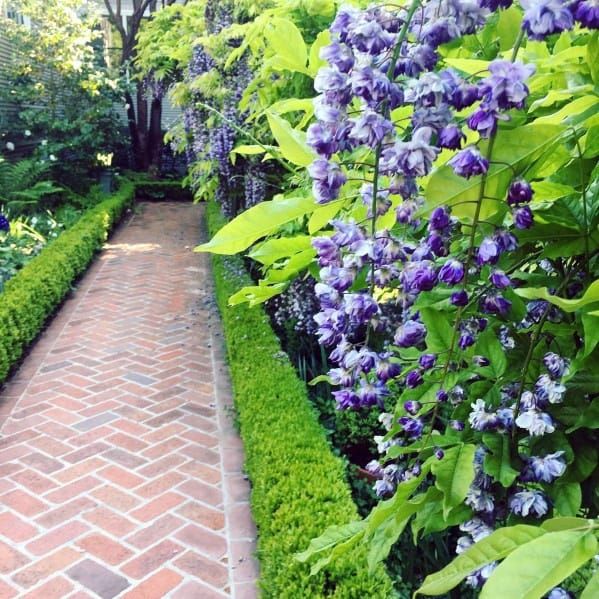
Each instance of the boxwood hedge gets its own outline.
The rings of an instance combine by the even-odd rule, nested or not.
[[[108,233],[134,199],[134,185],[125,179],[116,193],[87,211],[76,223],[45,248],[5,285],[4,291],[0,295],[0,384],[5,380],[12,367],[19,361],[28,346],[37,336],[47,320],[68,293],[74,280],[83,273],[95,254],[107,237]]]
[[[390,579],[382,567],[368,574],[364,549],[360,548],[347,554],[314,577],[309,575],[309,566],[296,560],[294,554],[307,548],[311,539],[319,535],[329,525],[345,523],[357,518],[357,512],[344,477],[344,468],[340,459],[334,456],[308,399],[306,387],[283,352],[263,310],[245,306],[228,307],[228,298],[241,287],[248,284],[248,276],[239,257],[214,255],[213,266],[217,300],[224,328],[235,403],[246,454],[246,469],[252,484],[252,512],[259,530],[258,549],[263,597],[281,599],[288,598],[387,599],[395,596]],[[213,234],[223,223],[217,204],[209,204],[207,211],[209,230]]]

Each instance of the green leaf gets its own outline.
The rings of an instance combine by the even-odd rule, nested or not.
[[[599,302],[599,279],[590,284],[583,296],[579,299],[566,299],[550,294],[547,288],[520,288],[515,290],[518,295],[527,299],[543,299],[557,306],[566,312],[574,312],[587,305],[595,302]]]
[[[262,303],[283,292],[288,285],[284,283],[278,283],[273,285],[268,285],[248,286],[244,287],[230,297],[228,303],[231,307],[242,303],[248,302],[251,307]]]
[[[267,117],[271,131],[277,142],[284,158],[296,165],[305,167],[312,163],[316,157],[306,142],[306,137],[304,132],[292,128],[288,122],[276,114],[267,111]]]
[[[599,570],[594,573],[580,596],[580,599],[596,599],[599,595]]]
[[[599,154],[599,125],[595,125],[590,127],[586,134],[580,139],[580,143],[584,158],[593,158]]]
[[[311,248],[311,237],[306,235],[300,235],[293,237],[285,237],[273,239],[269,239],[255,248],[248,254],[250,258],[257,261],[266,266],[270,266],[279,260],[283,258],[291,256],[303,250]]]
[[[431,469],[436,478],[435,485],[444,495],[443,507],[445,515],[454,507],[463,502],[474,478],[474,458],[476,446],[471,444],[461,444],[447,450],[443,458],[433,463]]]
[[[496,29],[501,51],[506,51],[512,48],[516,40],[521,28],[522,14],[515,6],[512,6],[506,10],[499,11],[499,17]]]
[[[278,17],[275,17],[269,20],[269,25],[265,31],[265,36],[274,51],[275,55],[268,63],[271,67],[278,69],[284,69],[302,72],[308,74],[306,68],[306,64],[308,57],[306,45],[300,31],[294,23],[290,20]]]
[[[439,311],[432,308],[422,308],[420,311],[421,318],[427,329],[426,343],[429,350],[433,352],[446,352],[450,346],[453,334],[453,328],[450,324],[445,315]]]
[[[599,104],[599,98],[593,95],[585,95],[568,103],[559,110],[551,114],[537,118],[533,121],[533,125],[536,124],[557,125],[564,122],[571,117],[577,117],[586,111],[591,109]]]
[[[483,441],[491,453],[485,455],[484,462],[484,472],[500,482],[502,486],[507,487],[511,486],[519,472],[511,466],[510,451],[510,436],[503,434],[493,434],[485,433],[483,436]]]
[[[483,77],[488,70],[489,62],[484,60],[459,58],[446,58],[445,61],[448,65],[454,67],[454,68],[470,75],[477,74]]]
[[[318,207],[313,213],[308,222],[308,230],[311,235],[319,231],[329,223],[336,215],[342,207],[345,201],[342,199],[340,200],[336,200],[327,204]]]
[[[487,367],[480,367],[479,371],[484,375],[488,373],[495,378],[501,377],[507,369],[507,360],[505,352],[500,343],[495,333],[489,329],[479,336],[475,348],[476,355],[481,355],[487,358],[490,363]]]
[[[234,148],[231,152],[232,154],[249,155],[259,155],[265,153],[265,148],[259,145],[249,145],[240,145]]]
[[[243,251],[259,239],[277,231],[283,225],[300,217],[313,212],[317,205],[312,198],[296,197],[263,202],[250,208],[222,227],[210,241],[195,248],[195,251],[231,255]]]
[[[551,202],[566,196],[571,195],[576,193],[575,187],[545,180],[542,181],[534,182],[531,185],[534,192],[534,202]]]
[[[570,433],[581,428],[599,429],[599,399],[594,399],[579,415],[577,421],[565,432]]]
[[[313,114],[314,109],[313,100],[309,98],[306,99],[292,98],[281,100],[269,106],[268,110],[279,115],[297,111]]]
[[[587,54],[586,58],[590,71],[593,82],[597,85],[599,84],[599,35],[596,31],[591,37],[587,45]]]
[[[594,521],[586,519],[573,517],[557,517],[546,520],[541,525],[541,527],[548,532],[558,532],[576,529],[581,530],[585,528],[589,530],[593,529]]]
[[[329,30],[324,30],[319,33],[311,47],[310,52],[308,70],[311,75],[315,76],[320,68],[326,65],[326,61],[322,60],[319,56],[320,50],[325,46],[331,43],[331,36]]]
[[[574,517],[580,510],[582,499],[581,487],[579,483],[573,482],[567,482],[563,483],[558,481],[550,488],[550,495],[554,503],[554,508],[559,515]]]
[[[447,566],[440,571],[426,577],[425,581],[418,590],[416,594],[436,596],[444,594],[453,588],[472,572],[490,563],[504,558],[520,547],[545,534],[543,530],[538,527],[526,525],[519,525],[511,527],[498,529],[490,535],[480,540],[457,557]],[[494,598],[507,596],[501,594]]]
[[[558,139],[565,129],[560,125],[535,125],[531,124],[511,130],[499,130],[496,136],[492,158],[499,163],[491,165],[486,181],[485,195],[503,200],[509,184],[514,176],[514,172],[520,173],[548,150]],[[440,205],[449,205],[454,206],[453,212],[459,217],[472,217],[480,191],[481,177],[473,177],[468,180],[456,175],[450,166],[444,165],[434,171],[430,178],[425,192],[427,213]],[[480,218],[486,219],[496,212],[501,203],[493,200],[484,200],[482,204]]]
[[[594,556],[597,551],[597,541],[593,533],[586,531],[565,531],[545,534],[516,549],[497,567],[483,587],[480,599],[496,599],[500,597],[512,597],[520,599],[539,599]]]

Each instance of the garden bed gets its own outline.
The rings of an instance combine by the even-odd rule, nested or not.
[[[4,290],[0,297],[0,383],[4,382],[12,368],[18,363],[27,348],[40,332],[48,318],[57,308],[70,290],[74,281],[83,273],[115,224],[119,221],[125,210],[133,201],[135,188],[132,182],[124,180],[116,193],[84,213],[78,221],[47,246],[6,283]]]
[[[305,549],[313,538],[330,525],[346,523],[357,518],[357,511],[344,478],[343,462],[333,454],[308,398],[305,385],[299,378],[277,339],[263,310],[244,306],[228,307],[228,297],[250,280],[240,257],[213,256],[213,264],[217,299],[223,320],[236,406],[247,457],[246,466],[252,485],[252,511],[259,530],[258,551],[262,572],[261,583],[264,597],[289,598],[305,597],[386,598],[393,596],[391,581],[381,566],[369,575],[364,552],[359,549],[351,552],[312,578],[309,566],[296,560],[295,554]],[[208,225],[212,234],[223,224],[218,206],[212,202],[208,207]]]

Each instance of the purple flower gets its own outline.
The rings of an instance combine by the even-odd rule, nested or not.
[[[499,248],[500,252],[508,252],[516,250],[518,246],[516,237],[510,232],[506,230],[502,229],[498,229],[493,236],[493,240],[495,241]]]
[[[566,469],[566,464],[563,458],[564,451],[558,451],[543,457],[534,456],[527,459],[525,468],[522,473],[522,480],[529,482],[540,482],[551,483],[556,479],[562,476]]]
[[[420,356],[419,360],[419,364],[424,370],[428,370],[434,367],[436,362],[437,358],[436,354],[430,353],[425,353]]]
[[[470,106],[478,99],[478,90],[475,85],[469,84],[452,69],[446,69],[440,72],[440,76],[445,84],[445,96],[448,103],[457,110],[461,110]]]
[[[446,230],[450,226],[451,222],[451,218],[449,213],[446,207],[440,206],[432,211],[429,222],[429,229],[442,232]]]
[[[464,350],[474,345],[476,339],[475,338],[474,333],[468,330],[465,330],[461,332],[458,342],[460,349]]]
[[[513,217],[515,226],[520,229],[528,229],[532,226],[534,219],[533,213],[528,205],[516,207],[513,211]]]
[[[548,352],[543,358],[543,362],[549,373],[551,377],[555,379],[559,379],[566,374],[568,374],[568,361],[557,354],[552,352]]]
[[[314,291],[320,302],[322,308],[334,308],[338,307],[340,300],[340,296],[339,292],[332,287],[328,285],[321,283],[315,283]]]
[[[10,231],[10,222],[8,218],[8,217],[3,214],[0,213],[0,231],[2,231],[6,232]]]
[[[328,203],[338,197],[340,188],[346,182],[347,178],[337,163],[328,161],[324,159],[316,159],[308,168],[309,173],[314,181],[312,189],[317,203],[322,204]]]
[[[395,40],[395,36],[391,33],[384,30],[379,23],[362,19],[361,21],[355,21],[352,26],[350,31],[349,40],[350,44],[355,47],[358,51],[367,53],[373,55],[379,54],[392,46]]]
[[[405,290],[409,292],[414,292],[431,291],[437,282],[437,275],[435,271],[434,264],[428,260],[422,260],[408,263],[402,273],[402,280]]]
[[[566,387],[558,381],[554,380],[547,374],[543,374],[536,381],[534,390],[535,394],[541,401],[553,404],[561,403],[563,401],[563,397],[566,391]]]
[[[414,132],[411,141],[407,142],[396,142],[392,147],[385,149],[382,153],[380,164],[381,172],[389,174],[396,174],[401,173],[409,177],[426,176],[430,171],[433,163],[439,153],[439,149],[430,144],[432,133],[432,129],[428,127],[421,127]]]
[[[515,423],[518,427],[527,430],[531,436],[540,436],[554,432],[555,428],[553,421],[550,415],[534,408],[523,411],[516,419]]]
[[[421,402],[415,401],[410,400],[404,403],[404,408],[408,414],[412,415],[416,415],[422,407],[420,403]]]
[[[484,313],[495,314],[502,316],[506,316],[511,307],[511,302],[499,294],[489,294],[481,299],[481,309]]]
[[[548,503],[546,497],[541,491],[533,490],[525,490],[514,493],[509,500],[509,509],[516,515],[526,517],[530,515],[539,518],[545,515],[549,509]]]
[[[384,383],[396,377],[400,374],[402,369],[400,364],[395,362],[391,362],[386,360],[381,360],[377,365],[376,369],[376,373],[377,379]]]
[[[321,59],[326,61],[331,65],[335,67],[342,73],[348,73],[353,67],[355,60],[350,48],[344,44],[335,42],[321,48],[319,55]]]
[[[493,12],[497,11],[499,8],[508,9],[512,4],[514,0],[481,0],[479,2],[481,7],[487,8]]]
[[[332,127],[324,125],[320,123],[312,123],[307,131],[306,142],[320,155],[329,158],[338,150],[338,146],[336,138],[336,132]]]
[[[479,95],[485,105],[492,109],[497,108],[505,110],[512,108],[522,108],[529,93],[528,87],[524,83],[535,71],[534,65],[495,59],[490,63],[489,68],[491,75],[481,82],[479,90]]]
[[[465,272],[464,266],[459,260],[451,259],[442,266],[438,275],[439,280],[448,285],[454,285],[459,283],[463,280]]]
[[[318,92],[324,94],[327,102],[332,103],[337,103],[343,105],[347,105],[351,100],[351,90],[347,74],[340,72],[336,67],[323,67],[318,72],[314,81],[314,89]]]
[[[360,405],[360,401],[356,393],[352,389],[347,388],[334,391],[332,393],[336,401],[337,405],[337,409],[343,410],[348,409],[357,409]]]
[[[444,455],[445,455],[443,450],[440,448],[435,448],[434,453],[435,457],[439,460],[443,459]]]
[[[389,192],[385,190],[379,190],[377,193],[377,199],[375,204],[376,208],[376,216],[383,216],[389,209],[392,203],[388,196],[389,196]],[[361,197],[363,202],[368,208],[368,216],[372,218],[373,190],[373,185],[370,183],[365,183],[360,190]]]
[[[515,205],[523,203],[527,203],[531,201],[533,195],[533,191],[529,183],[523,179],[517,179],[512,182],[508,190],[507,201],[509,205]]]
[[[316,251],[319,259],[319,265],[321,266],[338,265],[340,256],[338,247],[330,237],[316,237],[312,239],[311,244]]]
[[[497,427],[498,422],[496,414],[493,412],[488,412],[484,400],[478,399],[471,405],[472,409],[469,415],[468,419],[472,429],[479,431],[491,430]]]
[[[468,305],[469,298],[467,293],[465,290],[461,290],[452,293],[450,297],[450,304],[461,307]]]
[[[401,417],[398,421],[409,438],[416,439],[422,436],[422,432],[424,427],[424,424],[420,418]]]
[[[497,242],[493,239],[489,237],[485,237],[482,241],[477,251],[476,259],[479,266],[487,264],[494,264],[498,261],[500,254],[500,248]]]
[[[334,20],[330,27],[331,32],[338,35],[341,41],[345,41],[352,25],[359,19],[360,12],[357,8],[348,5],[344,5],[340,7]]]
[[[353,294],[345,294],[345,310],[352,322],[359,324],[365,323],[378,313],[379,308],[377,302],[367,293],[357,293]]]
[[[542,40],[549,35],[571,29],[573,25],[573,17],[567,3],[561,0],[521,0],[521,4],[525,11],[522,26],[530,38],[536,40]]]
[[[420,371],[418,370],[413,370],[408,372],[406,376],[405,383],[408,388],[415,388],[423,384],[424,380]]]
[[[580,0],[574,6],[573,13],[576,20],[580,22],[585,27],[592,29],[599,29],[599,3],[595,0]]]
[[[440,130],[438,137],[438,143],[440,147],[452,150],[455,150],[461,148],[462,143],[466,138],[460,128],[455,125],[449,125]]]
[[[574,595],[570,592],[566,590],[561,587],[554,587],[548,595],[547,594],[547,599],[574,599]]]
[[[447,162],[458,176],[464,177],[468,179],[473,176],[480,175],[487,172],[489,167],[489,163],[475,146],[469,146],[459,152]]]
[[[489,365],[490,363],[489,359],[484,356],[480,355],[474,355],[472,359],[473,364],[480,367],[485,367]]]
[[[374,108],[377,104],[387,98],[390,90],[390,82],[386,75],[379,70],[376,70],[370,67],[355,68],[350,77],[351,86],[353,94],[362,99],[370,106]]]
[[[426,327],[421,323],[411,320],[397,328],[394,338],[394,343],[398,346],[404,348],[416,346],[422,342],[426,336]]]
[[[479,133],[482,138],[488,138],[496,131],[499,115],[497,111],[493,109],[489,109],[482,106],[472,113],[467,122],[470,129]]]
[[[454,430],[459,431],[463,431],[465,427],[464,423],[462,421],[456,420],[451,420],[449,423],[451,428]]]
[[[358,144],[364,144],[374,149],[382,142],[386,135],[393,131],[393,124],[382,116],[369,109],[364,111],[362,115],[357,119],[352,120],[353,125],[349,134],[351,140]]]
[[[377,384],[373,384],[362,381],[360,388],[356,392],[359,402],[362,407],[368,407],[376,405],[382,405],[384,396],[388,394],[387,390],[384,386]]]
[[[499,270],[493,270],[489,278],[491,282],[496,288],[503,289],[511,286],[511,280],[503,271]]]

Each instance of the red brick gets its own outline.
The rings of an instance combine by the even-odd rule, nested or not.
[[[134,588],[123,596],[124,599],[161,599],[167,596],[169,592],[177,586],[183,578],[172,570],[164,569],[154,574],[142,583]]]
[[[130,532],[135,528],[135,524],[126,518],[117,514],[111,510],[104,507],[100,507],[85,514],[84,518],[88,521],[94,524],[113,535],[121,536]]]
[[[70,483],[61,487],[57,490],[45,495],[44,499],[54,503],[64,503],[96,487],[101,484],[101,481],[91,476],[87,476],[83,478]]]
[[[215,531],[223,530],[225,522],[224,512],[210,508],[202,504],[195,502],[189,502],[182,506],[176,513],[190,521],[200,524]]]
[[[23,596],[23,599],[62,599],[73,589],[73,585],[63,577],[56,577],[45,583],[39,587]]]
[[[127,543],[140,549],[144,549],[169,535],[174,531],[184,525],[185,521],[170,514],[167,514],[156,520],[150,525],[130,536],[125,539]]]
[[[184,478],[184,476],[176,472],[172,472],[161,477],[156,478],[150,482],[135,489],[135,494],[145,498],[151,498],[172,488],[179,484]]]
[[[0,574],[7,574],[20,568],[29,562],[29,560],[26,556],[10,546],[0,541]]]
[[[85,496],[74,500],[58,508],[40,516],[36,520],[37,523],[47,528],[52,528],[65,521],[80,515],[93,508],[98,504]]]
[[[102,560],[108,564],[112,565],[116,565],[128,559],[133,555],[132,551],[128,549],[119,543],[99,533],[94,533],[78,541],[77,545],[87,552]]]
[[[110,466],[98,472],[98,475],[122,487],[130,489],[138,486],[147,481],[145,479],[127,471],[117,466]]]
[[[29,543],[25,548],[35,555],[39,556],[49,552],[63,545],[79,536],[90,529],[88,526],[78,521],[71,521]]]
[[[181,495],[172,492],[168,492],[156,498],[140,508],[130,513],[130,515],[134,518],[143,522],[146,522],[155,518],[183,502],[186,499]]]
[[[32,516],[41,512],[46,509],[46,505],[31,495],[18,489],[0,496],[0,505],[11,508],[26,516]]]
[[[3,599],[12,599],[13,597],[17,597],[18,593],[13,587],[0,580],[0,597]]]
[[[64,570],[71,564],[80,559],[81,554],[70,548],[62,548],[54,553],[41,559],[24,569],[13,575],[12,579],[20,585],[27,588],[32,586],[38,583],[42,580],[57,572]]]
[[[125,574],[134,578],[143,578],[158,568],[165,562],[171,560],[179,554],[184,551],[183,547],[169,540],[166,540],[154,546],[138,557],[125,564],[121,569]]]
[[[8,538],[14,542],[23,542],[31,538],[37,534],[37,529],[17,516],[9,512],[0,513],[0,534]]]
[[[178,568],[186,572],[190,575],[217,588],[222,588],[227,585],[229,578],[228,568],[223,564],[192,551],[189,551],[184,554],[175,560],[174,565]]]
[[[56,487],[56,483],[39,473],[33,470],[25,469],[13,475],[11,479],[35,494],[42,494]]]

